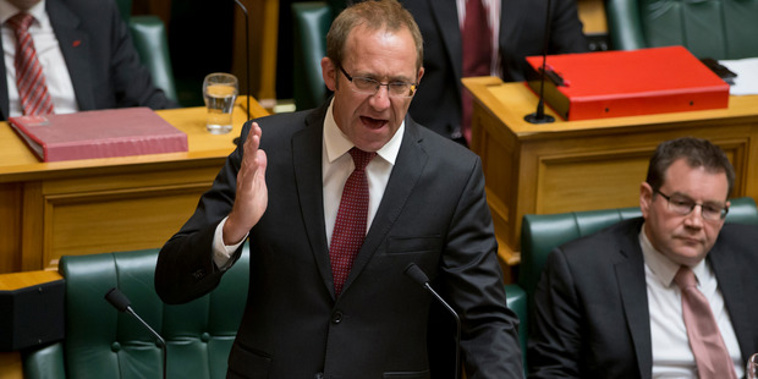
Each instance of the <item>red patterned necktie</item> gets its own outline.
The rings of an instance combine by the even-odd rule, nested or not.
[[[355,168],[346,181],[340,203],[333,233],[329,252],[336,296],[339,295],[351,269],[355,257],[360,249],[365,237],[368,211],[369,195],[368,185],[365,168],[376,154],[363,151],[354,147],[349,152],[353,159]]]
[[[488,22],[487,13],[482,3],[483,0],[466,0],[466,12],[462,34],[462,54],[463,58],[462,77],[485,76],[491,75],[492,43],[492,34]],[[470,128],[473,104],[472,105],[473,98],[465,88],[462,91],[462,111],[461,132],[469,143],[471,134]]]
[[[28,29],[34,20],[33,16],[27,13],[22,12],[15,15],[8,20],[9,25],[13,28],[17,39],[15,57],[16,80],[23,114],[28,115],[43,115],[53,113],[53,103],[48,91],[42,67],[38,60],[33,41]]]
[[[699,379],[719,379],[730,378],[737,379],[732,360],[726,347],[707,299],[697,288],[697,282],[694,274],[688,266],[682,266],[677,273],[674,280],[681,289],[683,316],[689,341],[696,363]]]

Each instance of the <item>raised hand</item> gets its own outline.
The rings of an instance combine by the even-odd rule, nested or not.
[[[237,176],[236,193],[233,207],[223,229],[223,237],[225,245],[232,245],[241,241],[252,227],[256,225],[266,210],[268,201],[268,192],[265,180],[265,175],[267,164],[267,157],[265,151],[259,149],[262,131],[258,124],[253,122],[243,147],[244,151],[241,166]]]

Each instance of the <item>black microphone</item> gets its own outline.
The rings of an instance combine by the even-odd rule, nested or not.
[[[158,341],[163,354],[163,378],[166,378],[167,361],[166,350],[166,343],[163,337],[161,336],[132,309],[129,299],[119,289],[114,287],[106,293],[105,298],[111,305],[121,312],[125,312],[131,315],[141,323]]]
[[[249,19],[247,10],[245,6],[238,0],[234,0],[234,3],[238,5],[242,11],[244,15],[245,19],[245,52],[246,56],[247,96],[247,118],[248,122],[251,119],[250,114],[251,74],[250,76],[250,53],[249,48],[250,44],[249,37]]]
[[[429,278],[421,268],[412,262],[406,268],[404,272],[407,275],[417,283],[423,287],[433,295],[449,312],[454,317],[456,324],[456,337],[455,342],[456,346],[455,359],[455,378],[458,379],[461,373],[460,358],[461,323],[460,318],[456,311],[433,289],[429,283]]]
[[[551,123],[555,121],[554,117],[545,114],[544,105],[544,90],[546,71],[546,59],[549,46],[550,37],[551,11],[551,0],[547,0],[547,7],[546,18],[545,33],[543,41],[543,59],[541,71],[541,78],[539,99],[536,112],[526,115],[523,120],[533,124],[538,124]]]

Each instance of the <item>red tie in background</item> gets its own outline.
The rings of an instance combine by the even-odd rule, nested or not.
[[[365,168],[376,154],[363,151],[354,147],[349,152],[353,159],[355,168],[346,181],[340,203],[333,233],[329,252],[336,296],[339,296],[350,271],[354,260],[365,238],[368,210],[369,196],[368,183]]]
[[[26,115],[41,115],[53,113],[53,102],[48,92],[42,68],[38,60],[33,41],[28,29],[34,20],[33,16],[27,13],[18,13],[8,20],[9,25],[13,28],[17,38],[15,58],[16,80],[23,113]]]
[[[466,0],[466,11],[464,25],[462,31],[462,48],[463,58],[462,77],[483,76],[489,76],[491,73],[492,47],[492,33],[489,26],[487,13],[482,3],[483,0]],[[463,88],[462,95],[462,110],[461,131],[469,144],[471,135],[470,127],[472,111],[472,102],[473,98],[467,90]]]
[[[737,379],[732,360],[726,347],[707,299],[697,288],[697,282],[694,274],[689,267],[682,266],[677,273],[674,280],[681,289],[682,293],[682,300],[683,316],[690,345],[694,355],[700,379],[719,379],[730,378]]]

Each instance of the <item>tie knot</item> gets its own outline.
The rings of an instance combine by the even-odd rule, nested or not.
[[[11,17],[8,22],[14,29],[14,31],[27,31],[30,26],[34,20],[34,18],[31,14],[24,12],[20,12]]]
[[[353,159],[355,166],[355,170],[363,171],[370,161],[376,156],[376,152],[368,152],[361,150],[356,147],[354,147],[349,150],[349,152]]]
[[[681,288],[679,289],[684,289],[698,286],[697,285],[697,281],[693,271],[689,267],[685,266],[681,266],[674,278],[675,283]]]

